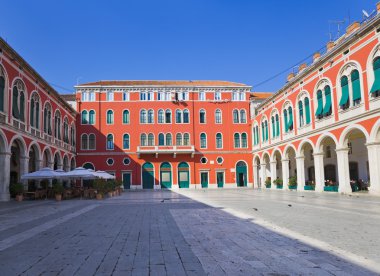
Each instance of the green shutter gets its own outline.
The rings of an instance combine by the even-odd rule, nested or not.
[[[276,114],[276,137],[279,137],[280,135],[280,127],[279,116],[280,115]]]
[[[310,109],[309,98],[305,98],[304,102],[305,106],[306,122],[305,120],[306,124],[308,124],[310,123]]]
[[[317,92],[317,100],[318,106],[316,111],[315,116],[317,116],[321,115],[323,111],[323,107],[322,92],[323,91],[319,90]]]
[[[289,108],[288,113],[289,111],[289,117],[288,126],[288,130],[293,127],[293,115],[292,108]]]
[[[285,110],[283,111],[284,115],[284,120],[285,132],[288,132],[289,128],[288,121],[287,110]]]
[[[262,131],[262,140],[264,143],[265,139],[265,131],[264,122],[262,122],[261,133]]]
[[[361,92],[360,83],[359,74],[358,70],[353,70],[351,74],[351,78],[353,94],[353,101],[360,100],[361,98]]]
[[[274,116],[271,117],[272,127],[272,137],[275,137],[275,123]]]
[[[380,58],[376,58],[373,63],[374,76],[375,78],[374,82],[370,91],[370,93],[374,93],[380,90]]]
[[[268,141],[269,134],[268,125],[268,121],[265,121],[265,140]]]
[[[300,120],[299,123],[301,127],[303,125],[301,124],[302,122],[301,118],[303,118],[303,102],[300,100],[298,103],[299,112],[299,116]]]
[[[340,100],[339,105],[342,106],[346,105],[349,99],[349,93],[348,82],[348,78],[345,76],[344,75],[341,79],[341,83],[342,95]]]
[[[326,86],[324,90],[325,90],[325,98],[326,100],[325,105],[323,109],[323,115],[325,115],[329,113],[331,109],[332,105],[331,96],[331,90],[330,86]]]

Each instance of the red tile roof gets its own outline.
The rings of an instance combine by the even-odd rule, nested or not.
[[[254,92],[249,95],[253,98],[260,99],[266,99],[271,97],[275,94],[274,93],[266,92]]]
[[[105,80],[103,81],[91,82],[78,85],[76,87],[87,86],[174,86],[178,87],[187,86],[191,87],[196,86],[206,86],[215,87],[219,86],[224,87],[226,86],[231,87],[248,87],[250,86],[240,83],[225,81],[200,80],[153,80]]]
[[[76,95],[74,94],[60,94],[61,98],[62,98],[66,101],[76,101]]]

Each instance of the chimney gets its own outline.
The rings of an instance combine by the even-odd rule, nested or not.
[[[376,5],[377,12],[379,15],[380,11],[380,3],[379,1]]]
[[[316,52],[313,56],[313,62],[317,61],[320,57],[322,55],[318,52]]]
[[[346,35],[349,35],[360,27],[360,23],[356,21],[357,22],[354,22],[350,25],[347,27],[346,31]]]
[[[287,81],[289,82],[290,80],[294,78],[295,74],[292,72],[293,73],[289,73],[287,77]]]
[[[307,63],[302,63],[299,67],[299,72],[301,72],[303,70],[307,68]]]
[[[332,41],[329,41],[326,46],[327,47],[327,51],[330,51],[335,45],[336,44]]]

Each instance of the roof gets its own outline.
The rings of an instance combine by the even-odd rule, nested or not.
[[[76,101],[76,95],[74,94],[60,94],[61,98],[62,98],[66,101]]]
[[[254,92],[250,94],[251,97],[255,99],[267,99],[273,96],[274,94],[275,93],[267,92]]]
[[[217,86],[224,87],[251,87],[245,84],[227,81],[211,80],[101,80],[103,81],[92,82],[81,84],[75,87],[92,86],[165,86],[184,87],[182,86],[189,87],[200,86],[219,87]]]

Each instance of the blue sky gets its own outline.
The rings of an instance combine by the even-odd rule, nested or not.
[[[2,2],[0,21],[0,35],[50,83],[61,93],[70,93],[79,79],[79,83],[109,79],[161,79],[168,80],[177,79],[186,80],[209,79],[234,81],[254,85],[259,83],[293,65],[323,46],[329,39],[329,20],[341,20],[350,17],[351,21],[362,20],[362,9],[373,12],[377,0],[290,0],[286,1],[272,0],[261,1],[247,0],[194,0],[82,1],[67,0],[63,1],[39,0],[31,1],[13,0]],[[254,91],[276,91],[285,83],[286,73],[258,87],[253,87]],[[335,32],[337,28],[333,23],[330,29]]]

